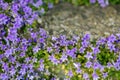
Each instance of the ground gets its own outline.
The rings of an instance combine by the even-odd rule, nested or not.
[[[54,7],[54,8],[48,11],[47,14],[40,19],[38,20],[43,20],[38,22],[41,22],[43,27],[48,31],[50,35],[55,35],[64,34],[70,36],[75,34],[79,35],[83,35],[85,33],[90,33],[94,39],[95,38],[102,36],[107,36],[111,34],[113,34],[120,33],[120,7],[119,5],[113,6],[111,6],[111,5],[105,8],[102,8],[98,6],[93,5],[89,6],[73,6],[72,4],[66,3],[62,3],[55,6]]]

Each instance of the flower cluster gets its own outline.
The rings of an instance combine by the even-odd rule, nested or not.
[[[120,69],[120,34],[113,35],[113,34],[105,38],[106,37],[102,37],[99,39],[94,41],[90,41],[90,34],[86,34],[81,37],[80,37],[76,35],[71,38],[69,38],[64,35],[60,35],[59,37],[51,36],[47,35],[47,32],[43,29],[42,28],[35,30],[33,29],[31,24],[35,23],[34,22],[38,17],[40,15],[45,12],[43,7],[42,9],[42,5],[46,3],[41,0],[6,0],[7,2],[4,0],[0,0],[0,11],[1,9],[0,16],[0,79],[5,80],[22,80],[20,79],[31,80],[37,79],[44,80],[44,79],[51,80],[49,79],[54,80],[58,79],[65,80],[74,80],[83,78],[83,79],[87,80],[91,79],[95,80],[102,79],[109,79],[109,77],[111,69],[115,71],[119,71]],[[52,9],[53,5],[49,3],[48,7]]]
[[[109,5],[109,0],[90,0],[90,4],[91,2],[92,4],[98,2],[98,5],[99,3],[101,7],[105,7]]]
[[[18,30],[23,29],[26,27],[29,27],[27,26],[32,25],[39,16],[45,13],[45,9],[42,7],[44,4],[48,4],[41,0],[7,0],[9,1],[4,0],[0,0],[0,34],[2,35],[0,35],[3,39],[3,37],[8,37],[5,39],[11,40],[9,41],[15,42],[17,39],[19,35],[18,32]],[[48,6],[48,8],[52,8],[53,6],[53,5],[49,3]]]
[[[113,68],[118,71],[120,70],[120,63],[119,65],[120,57],[120,49],[118,45],[120,38],[119,34],[116,35],[116,36],[112,34],[112,35],[106,38],[101,38],[96,41],[94,41],[94,45],[90,40],[90,34],[86,34],[82,37],[77,36],[73,36],[72,39],[68,38],[64,35],[60,35],[59,37],[52,36],[47,35],[46,30],[42,29],[35,31],[31,28],[28,28],[27,32],[25,33],[30,34],[28,38],[21,36],[14,41],[14,43],[13,43],[9,41],[5,38],[1,41],[0,42],[0,78],[4,80],[13,79],[54,79],[74,79],[74,75],[78,77],[78,79],[82,78],[86,80],[93,79],[93,80],[97,80],[100,78],[107,78],[109,74],[109,69]]]

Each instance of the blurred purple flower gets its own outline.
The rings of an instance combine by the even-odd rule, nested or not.
[[[48,7],[49,9],[53,8],[53,4],[52,3],[48,3]]]
[[[106,40],[107,39],[103,37],[101,38],[97,41],[96,45],[100,45],[103,44],[101,45],[105,44]]]
[[[116,36],[112,34],[112,35],[109,36],[108,39],[107,43],[112,43],[116,41]]]
[[[73,36],[73,40],[77,41],[81,38],[79,36],[75,35]]]
[[[53,53],[49,58],[49,60],[54,64],[56,65],[60,62],[54,57]]]
[[[82,39],[84,41],[89,41],[90,39],[90,34],[85,34]]]
[[[68,49],[66,52],[67,55],[73,58],[75,58],[75,53],[77,50],[78,49],[74,48],[71,50]]]
[[[116,34],[119,39],[120,39],[120,33],[119,33],[117,34]]]
[[[34,6],[38,8],[43,4],[43,1],[41,0],[37,0],[37,2],[32,4],[34,5]]]
[[[33,52],[36,53],[41,49],[37,46],[36,46],[33,48]]]
[[[67,59],[68,61],[67,56],[68,55],[62,54],[62,57],[59,59],[63,61],[62,62],[66,61]]]
[[[85,49],[86,48],[82,47],[79,49],[80,53],[84,53]]]
[[[25,52],[21,52],[19,56],[21,57],[25,57]]]
[[[0,79],[4,80],[8,80],[9,78],[7,74],[3,73],[0,74]]]
[[[40,13],[42,14],[46,13],[45,12],[44,8],[41,8]]]
[[[4,0],[0,0],[0,8],[4,9],[2,10],[7,10],[9,5],[7,4],[9,3],[2,1]]]
[[[10,70],[11,71],[9,71],[11,76],[14,76],[16,72],[15,68],[12,66]]]
[[[1,13],[0,16],[0,25],[5,24],[7,23],[8,19],[8,17],[4,14]]]
[[[114,66],[109,62],[107,64],[107,68],[111,69],[110,68]]]
[[[77,74],[82,73],[82,71],[79,67],[76,71]]]
[[[39,38],[39,42],[41,43],[44,43],[45,41],[45,39],[43,38]]]
[[[101,72],[103,72],[105,68],[105,66],[101,65],[100,64],[99,68]]]
[[[79,69],[81,65],[80,63],[74,63],[72,64],[76,67],[75,68]]]
[[[52,35],[52,40],[55,41],[57,40],[57,37],[53,36]]]
[[[100,68],[101,65],[97,62],[94,62],[93,66],[93,70],[94,68],[95,70]]]
[[[29,33],[31,34],[31,36],[33,39],[37,37],[37,34],[33,32]]]
[[[92,53],[93,52],[86,52],[88,53],[84,56],[89,60],[91,58],[92,59],[93,58]]]
[[[40,65],[38,69],[40,71],[44,71],[44,64],[42,63],[40,63]]]
[[[101,4],[105,2],[105,0],[97,0],[99,4]]]
[[[99,47],[92,47],[93,52],[95,55],[99,53],[100,53]]]
[[[46,38],[47,38],[47,34],[45,30],[41,28],[40,27],[40,31],[39,32],[41,37]]]
[[[90,3],[95,3],[97,1],[95,0],[90,0]]]
[[[70,77],[74,76],[73,75],[73,74],[72,70],[69,70],[68,75]]]
[[[9,69],[8,63],[2,63],[2,70],[3,68],[6,73],[7,71],[8,73]]]
[[[19,72],[19,74],[24,76],[26,74],[26,70],[23,68],[21,68]]]
[[[52,47],[47,47],[47,51],[50,53],[52,51]]]
[[[105,79],[108,75],[107,71],[106,73],[101,73],[104,75],[102,77]]]
[[[96,74],[95,70],[92,75],[93,79],[94,80],[98,80],[100,77]]]
[[[88,47],[89,44],[91,44],[87,41],[85,40],[83,41],[82,42],[82,47]]]
[[[86,72],[85,74],[84,72],[83,77],[85,80],[89,80],[89,76]]]
[[[92,62],[88,61],[87,61],[85,65],[85,67],[89,68],[92,67]]]
[[[4,55],[7,57],[8,57],[13,54],[13,49],[9,49],[5,51]]]

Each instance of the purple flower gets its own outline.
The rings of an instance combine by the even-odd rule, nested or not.
[[[67,50],[66,54],[71,57],[74,58],[75,58],[76,54],[74,53],[78,50],[75,48],[71,49],[73,50]]]
[[[87,61],[85,65],[85,67],[90,68],[92,66],[92,62],[88,61]]]
[[[44,71],[44,64],[42,63],[40,63],[40,65],[38,69],[40,71]]]
[[[98,3],[101,4],[105,2],[105,0],[98,0]]]
[[[19,72],[21,75],[25,75],[26,74],[26,70],[23,68],[21,68]]]
[[[105,79],[108,75],[107,71],[105,74],[104,72],[102,77]]]
[[[116,36],[112,34],[112,35],[108,37],[108,41],[106,42],[110,43],[111,42],[112,43],[116,41]]]
[[[107,39],[103,37],[101,38],[97,41],[97,44],[98,46],[102,44],[102,45],[105,44],[106,40]]]
[[[105,68],[105,66],[101,65],[100,64],[99,68],[101,72],[103,72]]]
[[[72,64],[76,67],[75,68],[79,69],[81,65],[79,64],[81,63],[74,63]]]
[[[46,38],[47,38],[47,34],[45,30],[41,28],[40,27],[40,31],[39,32],[41,37]]]
[[[47,51],[50,53],[52,51],[52,47],[47,47]]]
[[[52,35],[52,40],[55,41],[57,40],[57,38],[53,36]]]
[[[84,41],[89,41],[90,39],[90,34],[85,34],[82,39]]]
[[[116,62],[113,62],[114,67],[116,70],[120,70],[120,62],[119,57]]]
[[[25,57],[25,52],[21,52],[20,55],[20,57]]]
[[[33,37],[33,39],[37,37],[37,34],[33,32],[31,34],[30,32],[32,39]]]
[[[8,78],[9,78],[7,74],[3,73],[0,74],[0,79],[4,80],[8,80]]]
[[[11,55],[10,57],[9,55],[9,62],[13,63],[13,65],[16,61],[16,57]]]
[[[39,38],[39,42],[41,43],[44,43],[45,41],[45,39],[43,38]]]
[[[90,58],[94,58],[93,57],[91,52],[86,52],[88,53],[84,56],[89,60]]]
[[[73,40],[77,41],[81,38],[79,36],[75,35],[73,36]]]
[[[83,77],[85,80],[89,80],[89,76],[86,72],[85,74],[84,72]]]
[[[90,0],[90,3],[95,3],[97,1],[95,0]]]
[[[17,3],[13,3],[12,6],[11,10],[16,14],[18,14],[19,6]]]
[[[7,63],[2,63],[2,67],[7,73],[9,71],[9,67]]]
[[[77,74],[82,73],[82,71],[79,67],[76,71]]]
[[[37,46],[36,46],[33,48],[33,52],[36,53],[41,49]]]
[[[0,8],[4,9],[2,10],[7,10],[9,5],[8,4],[7,2],[3,2],[3,0],[0,0]]]
[[[60,62],[53,56],[55,55],[51,55],[49,58],[49,60],[54,64],[56,65]]]
[[[120,39],[120,33],[119,33],[117,34],[116,34],[119,39]]]
[[[8,57],[13,54],[13,49],[10,49],[6,50],[4,54],[5,54],[6,57]]]
[[[8,17],[4,14],[0,14],[0,25],[5,24],[7,23],[8,19]]]
[[[98,4],[99,3],[101,7],[105,7],[109,5],[109,1],[107,0],[98,0]]]
[[[113,67],[113,66],[109,61],[107,64],[108,69],[109,68]]]
[[[25,16],[24,14],[25,18],[28,18],[31,14],[32,16],[32,10],[29,6],[25,6],[24,5],[23,10],[25,14]]]
[[[98,80],[100,77],[96,74],[95,70],[92,75],[93,79],[94,80]]]
[[[42,14],[46,13],[45,12],[44,8],[41,8],[40,13]]]
[[[109,49],[110,49],[111,52],[116,50],[115,45],[111,43],[109,43],[107,44]]]
[[[68,75],[70,77],[74,76],[73,75],[73,74],[72,70],[69,70]]]
[[[48,7],[49,9],[53,8],[53,4],[52,3],[48,3]]]
[[[84,53],[85,49],[86,48],[82,47],[79,49],[80,53]]]
[[[32,25],[32,24],[34,20],[34,18],[30,18],[26,20],[28,24]]]
[[[10,70],[11,71],[9,71],[11,76],[14,76],[16,72],[15,68],[12,66]]]
[[[82,47],[88,47],[89,43],[89,42],[85,40],[83,41],[82,42]]]
[[[63,61],[61,62],[65,62],[67,59],[68,61],[67,56],[68,55],[62,54],[62,57],[59,59]]]
[[[41,0],[39,0],[35,3],[33,3],[34,6],[38,8],[43,4],[43,1]]]
[[[93,53],[96,54],[100,53],[99,47],[92,47]]]
[[[58,80],[54,77],[53,77],[49,80]]]
[[[65,40],[61,40],[60,42],[60,46],[67,46],[67,42]]]
[[[97,62],[94,62],[93,69],[99,69],[101,65]]]

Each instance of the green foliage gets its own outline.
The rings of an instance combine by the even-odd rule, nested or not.
[[[98,54],[97,53],[97,58],[99,62],[103,65],[107,65],[108,62],[111,62],[116,60],[116,57],[114,55],[116,54],[114,52],[110,52],[110,50],[102,47],[102,45],[100,50],[102,51]]]
[[[69,2],[77,6],[80,5],[88,5],[86,6],[90,5],[90,1],[88,0],[62,0],[65,2]],[[109,0],[109,3],[113,5],[118,4],[120,4],[120,0]],[[49,0],[54,3],[59,1],[57,0]],[[48,0],[46,0],[46,1],[47,1]]]

